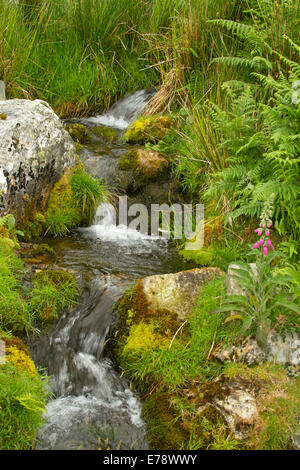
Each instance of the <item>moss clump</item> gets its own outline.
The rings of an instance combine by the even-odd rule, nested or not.
[[[47,210],[45,216],[46,233],[55,236],[61,236],[65,234],[73,227],[83,225],[89,225],[92,221],[97,204],[105,199],[107,192],[105,184],[86,173],[81,162],[71,169],[67,169],[65,173],[61,178],[54,186],[50,194]]]
[[[23,240],[30,242],[38,240],[42,236],[45,231],[45,218],[43,214],[39,212],[37,212],[32,215],[30,219],[25,219],[20,220],[18,224],[18,228],[21,229],[24,234]]]
[[[81,125],[83,124],[75,123],[65,127],[74,141],[80,144],[88,144],[92,140],[89,132],[85,125]]]
[[[131,352],[136,352],[141,349],[153,349],[165,347],[169,344],[161,335],[155,332],[155,326],[151,323],[146,324],[142,322],[131,326],[128,337],[122,352],[125,355]]]
[[[10,346],[6,348],[6,359],[9,363],[10,362],[16,366],[20,371],[24,371],[26,372],[32,377],[38,376],[38,374],[34,364],[31,358],[24,351],[20,349],[15,346]]]
[[[134,175],[136,179],[142,183],[152,181],[156,181],[165,177],[166,177],[167,171],[169,167],[169,162],[167,158],[161,154],[155,151],[147,150],[140,148],[134,148],[122,156],[120,160],[118,165],[119,169],[127,171],[132,170]]]
[[[118,140],[118,135],[116,131],[112,128],[111,128],[104,126],[97,126],[91,129],[94,134],[102,139],[111,143],[116,143]]]
[[[213,251],[212,247],[207,247],[209,248],[204,248],[200,250],[182,250],[178,253],[183,256],[186,260],[195,262],[196,263],[201,266],[212,266],[213,264]]]
[[[0,119],[2,120],[6,120],[7,118],[6,114],[2,113],[0,113]]]
[[[5,343],[6,348],[14,346],[15,347],[22,351],[27,355],[30,356],[30,353],[28,348],[20,338],[16,337],[13,337],[9,338],[4,338],[3,340]]]
[[[126,133],[124,139],[126,142],[134,144],[138,143],[142,144],[147,143],[156,143],[160,141],[169,131],[175,124],[173,119],[169,116],[151,115],[153,116],[141,116],[138,120],[131,124]]]
[[[148,398],[144,407],[144,417],[147,423],[148,433],[148,438],[152,449],[163,450],[185,449],[184,444],[188,442],[190,435],[189,431],[184,428],[178,419],[178,413],[174,405],[174,396],[171,395],[165,392],[157,392]]]

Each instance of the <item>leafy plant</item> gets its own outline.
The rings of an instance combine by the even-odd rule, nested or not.
[[[231,268],[234,273],[234,277],[241,289],[244,289],[246,295],[229,295],[224,301],[223,305],[213,312],[232,312],[231,316],[227,317],[226,322],[238,319],[242,321],[242,325],[240,334],[243,335],[252,328],[256,331],[256,336],[258,343],[261,347],[265,346],[268,334],[272,325],[272,318],[278,312],[283,317],[291,311],[300,316],[300,307],[299,303],[290,292],[291,282],[296,277],[286,274],[279,275],[273,263],[276,257],[281,256],[280,252],[275,252],[273,245],[269,237],[272,223],[270,219],[270,207],[267,203],[262,216],[260,226],[255,231],[261,239],[252,246],[256,253],[256,261],[254,269],[249,264],[243,263],[239,263],[239,268]]]

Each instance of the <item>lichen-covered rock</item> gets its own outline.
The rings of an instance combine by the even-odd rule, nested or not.
[[[167,171],[169,166],[169,162],[167,158],[156,151],[148,150],[141,148],[133,148],[127,153],[122,156],[119,162],[119,169],[127,171],[132,171],[134,178],[138,183],[142,183],[152,181],[166,177]]]
[[[168,116],[163,116],[154,115],[150,116],[142,116],[136,121],[131,124],[126,133],[124,138],[126,142],[135,144],[136,143],[144,143],[148,142],[152,143],[156,143],[161,140],[174,125],[174,120]]]
[[[185,319],[189,314],[195,305],[204,284],[212,280],[217,275],[221,275],[221,271],[217,268],[204,268],[200,269],[196,269],[161,275],[155,275],[144,278],[142,281],[143,290],[148,303],[152,309],[165,309],[169,311],[175,312],[180,320]]]
[[[244,384],[240,384],[237,382],[229,382],[223,387],[226,387],[226,396],[215,395],[213,399],[213,403],[219,412],[223,415],[227,422],[236,439],[242,440],[248,437],[250,429],[255,423],[258,417],[258,412],[255,399],[251,393],[246,389]]]
[[[53,185],[60,177],[67,167],[72,167],[76,161],[76,152],[74,144],[59,119],[47,103],[40,100],[31,101],[22,99],[16,99],[1,102],[1,112],[6,115],[6,120],[0,122],[0,185],[1,203],[0,208],[1,212],[13,212],[19,218],[31,214],[36,210],[43,210],[47,203],[47,197]]]
[[[286,367],[288,375],[295,377],[300,375],[300,368],[298,367],[300,363],[300,336],[296,334],[289,334],[282,338],[276,331],[272,330],[268,335],[266,345],[264,349],[262,349],[254,338],[247,338],[243,343],[238,346],[232,346],[222,347],[214,352],[212,358],[218,360],[224,364],[232,362],[237,363],[244,363],[250,366],[256,365],[268,361],[278,364],[284,364]]]

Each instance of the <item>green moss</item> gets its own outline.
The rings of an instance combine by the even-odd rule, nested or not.
[[[189,431],[184,429],[178,418],[178,414],[172,403],[173,398],[170,394],[163,392],[156,392],[146,400],[143,412],[147,423],[148,437],[150,443],[151,449],[164,450],[172,450],[184,448],[184,444],[189,441],[190,434]]]
[[[142,116],[129,127],[124,137],[125,141],[133,144],[138,143],[156,143],[160,141],[169,131],[175,124],[172,118],[169,116],[151,115],[153,116]]]
[[[192,261],[196,263],[201,266],[212,266],[213,264],[213,251],[212,247],[207,247],[209,248],[204,248],[200,250],[182,250],[178,253],[182,256],[188,261]]]
[[[105,185],[99,180],[86,173],[81,162],[71,169],[67,169],[65,173],[54,186],[49,197],[48,207],[45,216],[45,221],[46,233],[53,236],[60,236],[64,235],[73,227],[83,225],[89,225],[92,221],[96,207],[106,197],[107,191]]]
[[[80,144],[86,144],[92,141],[91,136],[86,126],[82,125],[83,124],[75,123],[65,127],[74,141]]]
[[[18,222],[18,229],[22,230],[24,234],[23,240],[28,242],[35,241],[39,239],[43,234],[45,230],[45,219],[44,215],[38,212],[33,215],[31,219],[26,219],[24,218]]]
[[[7,118],[6,114],[2,113],[0,113],[0,119],[2,120],[6,120]]]
[[[94,134],[102,139],[111,143],[116,143],[118,140],[118,135],[116,131],[112,128],[111,128],[104,126],[97,126],[91,129]]]

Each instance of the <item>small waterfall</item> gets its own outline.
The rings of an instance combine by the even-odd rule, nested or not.
[[[123,130],[127,128],[130,124],[132,122],[137,119],[138,115],[142,113],[143,110],[155,92],[155,89],[147,89],[143,90],[139,90],[131,94],[126,96],[113,105],[108,112],[104,114],[82,119],[81,122],[88,125],[102,125],[112,127]]]
[[[115,208],[110,203],[101,203],[97,208],[93,224],[89,227],[76,229],[81,232],[84,236],[101,239],[103,241],[116,241],[123,242],[128,247],[133,242],[137,248],[139,243],[143,245],[144,247],[150,243],[152,247],[154,243],[159,243],[160,247],[163,247],[167,245],[167,240],[157,236],[145,234],[133,228],[128,227],[125,225],[117,225]]]

